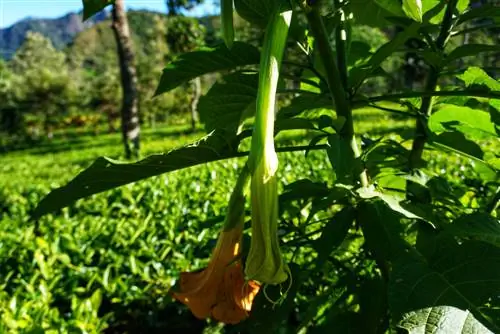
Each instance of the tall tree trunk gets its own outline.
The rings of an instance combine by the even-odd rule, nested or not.
[[[193,87],[193,94],[191,103],[190,107],[191,111],[191,118],[192,130],[194,131],[196,128],[196,124],[198,120],[198,111],[197,113],[198,103],[201,96],[201,81],[199,77],[196,77],[191,83]]]
[[[177,14],[177,10],[175,2],[175,0],[166,0],[166,4],[168,9],[168,15],[171,16],[176,16]]]
[[[124,0],[116,0],[112,10],[113,23],[112,25],[117,44],[117,49],[121,76],[122,92],[123,93],[121,114],[122,120],[122,133],[125,150],[125,156],[128,160],[133,156],[138,157],[140,146],[140,130],[138,100],[138,82],[135,64],[135,59],[129,27],[124,4]]]

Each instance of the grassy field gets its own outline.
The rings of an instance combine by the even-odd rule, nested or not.
[[[238,167],[242,161],[237,159],[203,165],[146,180],[82,200],[56,214],[48,215],[36,223],[29,220],[29,213],[50,189],[63,185],[100,155],[120,158],[122,148],[119,134],[94,135],[61,132],[52,142],[28,149],[15,151],[0,156],[0,307],[0,333],[14,332],[51,333],[93,333],[105,330],[109,333],[138,332],[139,328],[154,332],[167,329],[173,332],[200,332],[206,323],[194,319],[186,309],[173,302],[167,293],[180,271],[197,269],[203,266],[214,242],[214,236],[224,215],[228,198]],[[301,178],[321,180],[332,172],[326,153],[318,150],[305,158],[302,152],[280,154],[280,175],[281,187]],[[376,110],[365,109],[354,112],[358,132],[373,138],[384,136],[396,139],[407,129],[413,127],[413,121],[396,119]],[[182,125],[143,130],[143,155],[164,152],[197,139],[204,135],[203,131],[190,132]],[[456,182],[471,169],[463,159],[444,154],[428,153],[431,163],[429,173],[438,173]],[[296,142],[305,143],[301,132],[281,136],[280,145]],[[218,331],[215,325],[204,331]]]

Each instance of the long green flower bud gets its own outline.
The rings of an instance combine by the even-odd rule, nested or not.
[[[243,225],[245,216],[244,214],[245,200],[245,192],[249,182],[250,177],[250,173],[249,169],[246,164],[241,171],[239,175],[235,186],[231,194],[229,202],[229,208],[225,220],[223,229],[226,231],[231,229],[240,224]]]
[[[234,39],[234,35],[233,12],[233,0],[221,0],[221,10],[220,14],[222,35],[226,46],[230,49],[232,47]]]
[[[274,131],[276,92],[281,65],[292,15],[292,11],[288,8],[284,11],[281,7],[272,16],[266,30],[260,65],[259,82],[256,107],[257,107],[250,151],[249,164],[251,175],[252,235],[250,248],[246,263],[245,272],[246,278],[269,284],[278,284],[283,282],[287,279],[289,270],[282,257],[277,234],[278,224],[278,209],[277,176],[278,160],[274,145]]]

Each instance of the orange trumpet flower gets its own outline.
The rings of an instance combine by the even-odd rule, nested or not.
[[[225,228],[220,235],[207,268],[198,272],[182,272],[180,278],[180,291],[173,293],[173,297],[188,306],[192,313],[198,318],[202,319],[210,317],[224,323],[235,324],[245,319],[251,309],[253,300],[261,287],[253,281],[246,282],[244,276],[240,258],[244,221],[244,202],[243,189],[248,182],[248,174],[246,168],[240,177],[230,200],[229,211],[226,218]]]

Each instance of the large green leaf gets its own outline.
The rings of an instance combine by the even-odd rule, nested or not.
[[[242,120],[247,117],[253,116],[255,112],[255,102],[257,93],[258,79],[258,74],[252,74],[237,72],[224,77],[222,82],[215,83],[211,88],[207,94],[200,98],[198,109],[201,122],[204,123],[207,131],[211,131],[217,128],[226,128],[233,129],[237,128]]]
[[[457,219],[451,224],[446,226],[445,231],[461,238],[466,238],[474,240],[478,240],[489,243],[498,247],[500,247],[500,220],[488,214],[479,212],[477,213],[465,215]]]
[[[480,53],[487,52],[492,52],[496,53],[500,52],[500,45],[474,44],[465,44],[467,45],[462,45],[456,48],[447,56],[446,61],[450,63],[461,58],[471,56],[476,56]]]
[[[102,10],[109,5],[110,5],[114,4],[115,0],[83,0],[83,20],[86,20]]]
[[[162,154],[152,155],[140,161],[133,163],[126,163],[117,161],[104,157],[100,157],[89,167],[82,172],[66,185],[52,191],[39,203],[32,216],[35,220],[48,212],[52,212],[69,205],[79,199],[127,184],[157,175],[205,163],[237,156],[237,149],[238,143],[235,136],[218,129],[196,143]]]
[[[242,18],[251,23],[256,24],[262,27],[265,27],[268,21],[269,16],[272,14],[273,10],[278,4],[279,0],[234,0],[234,4],[236,11]]]
[[[404,229],[400,221],[402,217],[390,208],[383,202],[379,200],[373,201],[364,201],[358,206],[357,215],[357,222],[361,227],[365,238],[365,242],[368,248],[381,263],[396,258],[409,247],[402,236]]]
[[[482,110],[469,108],[470,107],[451,105],[446,105],[430,116],[429,121],[429,129],[437,134],[446,131],[452,131],[457,130],[469,136],[479,138],[497,137],[495,126],[491,120],[491,116],[489,113]]]
[[[500,81],[496,80],[488,75],[485,71],[478,67],[469,67],[463,74],[456,76],[463,81],[467,87],[476,86],[483,87],[491,92],[500,92]],[[489,103],[492,107],[499,111],[500,111],[500,99],[490,98]],[[500,122],[499,118],[492,114],[492,120],[496,125],[496,126],[500,127]]]
[[[319,268],[325,263],[332,251],[339,247],[347,236],[348,232],[352,225],[355,218],[355,210],[351,207],[345,207],[331,218],[323,229],[319,238],[315,240],[313,246],[316,250],[318,254],[316,261],[316,267]]]
[[[410,312],[404,315],[398,327],[405,329],[408,334],[439,334],[443,333],[464,334],[494,334],[483,325],[468,311],[461,310],[457,308],[449,306],[436,306]]]
[[[230,50],[222,44],[214,48],[207,48],[183,54],[176,59],[165,68],[161,77],[159,85],[155,94],[158,95],[169,91],[184,83],[202,75],[218,71],[233,69],[242,66],[255,64],[259,64],[260,55],[257,48],[249,44],[241,42],[235,42]]]
[[[460,244],[438,243],[433,257],[427,262],[407,256],[402,256],[394,262],[389,284],[389,303],[393,317],[397,321],[406,313],[432,307],[451,306],[471,311],[477,319],[492,330],[498,332],[500,324],[500,300],[498,296],[500,289],[500,248],[484,243],[476,241],[464,241]]]
[[[476,85],[479,86],[483,86],[487,88],[492,91],[500,91],[500,82],[491,77],[482,69],[478,67],[469,67],[464,73],[457,76],[460,80],[464,81],[465,85],[468,87]]]

